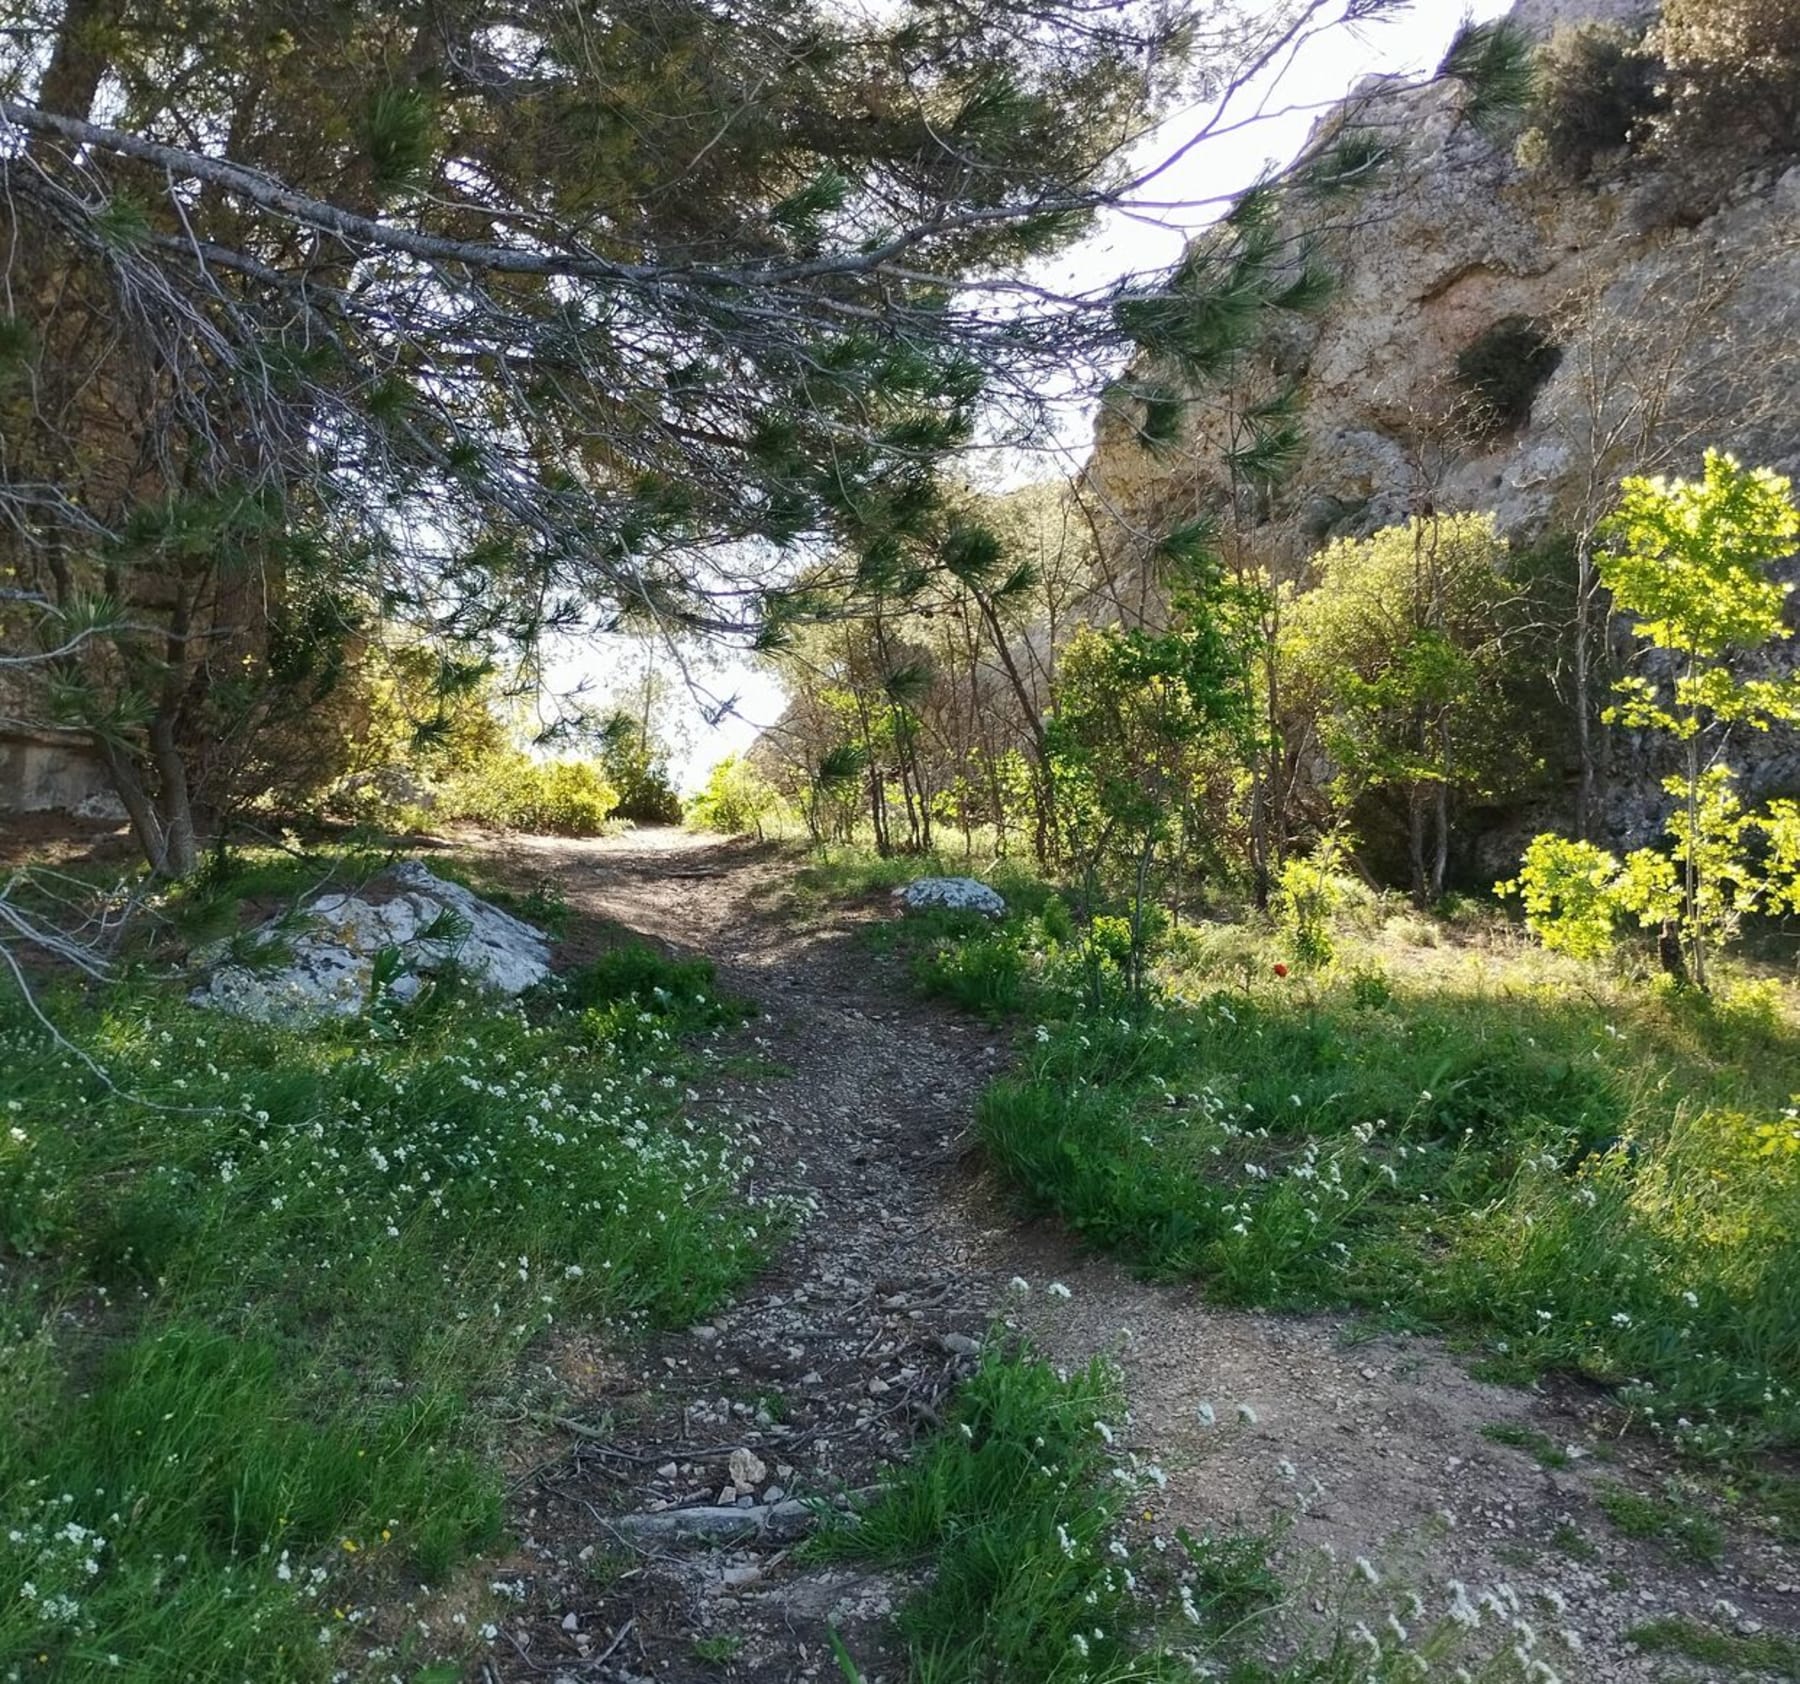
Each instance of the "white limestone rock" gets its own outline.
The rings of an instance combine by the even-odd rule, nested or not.
[[[895,897],[905,912],[915,912],[929,908],[942,908],[971,911],[988,917],[999,918],[1007,911],[1004,898],[988,885],[969,877],[927,877],[915,880],[895,891]]]
[[[413,860],[384,870],[356,893],[325,893],[303,906],[299,927],[274,919],[252,935],[258,947],[284,940],[288,957],[267,967],[221,963],[190,996],[193,1003],[260,1021],[294,1023],[356,1014],[367,1006],[376,956],[391,948],[400,956],[401,970],[388,986],[393,997],[404,1001],[417,995],[428,972],[453,962],[489,990],[516,995],[549,975],[549,942],[542,932]]]
[[[110,788],[92,792],[74,805],[69,810],[74,817],[92,821],[122,824],[128,820],[128,813],[121,799]]]

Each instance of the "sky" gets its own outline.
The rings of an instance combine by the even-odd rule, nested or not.
[[[1187,208],[1108,215],[1088,238],[1047,264],[1042,278],[1057,286],[1099,287],[1123,275],[1171,264],[1191,237],[1214,217],[1218,198],[1251,184],[1269,165],[1285,163],[1300,149],[1316,116],[1370,74],[1418,75],[1435,67],[1463,17],[1492,18],[1509,9],[1509,0],[1416,0],[1406,11],[1376,21],[1336,27],[1306,43],[1274,84],[1260,89],[1242,111],[1260,110],[1259,121],[1207,140],[1171,163],[1144,195]],[[676,733],[681,740],[672,770],[684,793],[697,789],[720,757],[745,750],[781,713],[784,698],[773,678],[736,657],[696,675],[698,694]],[[561,688],[582,684],[603,695],[612,690],[613,675],[637,664],[641,656],[621,648],[619,639],[590,639],[557,662],[553,681]],[[1013,480],[1064,477],[1079,469],[1091,429],[1092,407],[1072,411],[1061,441],[1029,462],[1011,461],[1006,471]],[[1174,112],[1140,142],[1133,162],[1140,171],[1168,160],[1205,125],[1210,112],[1190,107]],[[736,701],[722,717],[709,717],[727,697]]]

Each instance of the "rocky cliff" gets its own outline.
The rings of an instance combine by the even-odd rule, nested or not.
[[[1352,227],[1323,235],[1324,254],[1339,280],[1329,305],[1309,320],[1284,319],[1239,372],[1252,389],[1295,388],[1306,434],[1301,459],[1275,499],[1256,513],[1258,547],[1281,570],[1299,573],[1321,540],[1372,531],[1427,508],[1492,511],[1509,535],[1527,542],[1592,523],[1622,472],[1694,472],[1708,443],[1800,478],[1800,168],[1743,164],[1703,186],[1636,148],[1600,154],[1580,179],[1528,162],[1518,132],[1487,132],[1467,119],[1465,90],[1446,83],[1376,95],[1364,115],[1396,148],[1386,175],[1357,205]],[[1173,446],[1146,447],[1127,408],[1102,414],[1088,486],[1132,527],[1153,526],[1157,512],[1224,502],[1220,449],[1230,403],[1200,395]],[[1498,421],[1474,400],[1466,372],[1472,360],[1522,358],[1535,347],[1540,356],[1515,413]],[[1601,0],[1521,0],[1513,19],[1542,38],[1556,25],[1592,19],[1642,26],[1644,7]],[[1800,758],[1784,745],[1758,754],[1753,783],[1800,785]],[[1610,828],[1623,837],[1655,825],[1654,798],[1619,803]]]

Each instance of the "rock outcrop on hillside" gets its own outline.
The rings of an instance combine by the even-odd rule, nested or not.
[[[259,1021],[300,1026],[324,1018],[356,1015],[367,1007],[377,987],[377,970],[386,971],[385,992],[400,1002],[416,998],[429,974],[454,965],[488,991],[515,996],[549,975],[550,945],[542,932],[416,861],[404,861],[378,874],[355,893],[318,894],[302,904],[297,916],[277,917],[249,936],[250,952],[261,964],[226,957],[189,996],[195,1004]]]
[[[1361,116],[1399,144],[1393,167],[1357,206],[1353,229],[1323,240],[1339,287],[1317,317],[1282,321],[1252,357],[1248,380],[1297,388],[1307,438],[1300,463],[1262,519],[1256,547],[1281,571],[1297,575],[1322,540],[1365,534],[1429,509],[1491,511],[1507,535],[1528,542],[1593,521],[1626,471],[1694,473],[1707,444],[1800,478],[1800,415],[1792,397],[1800,371],[1800,168],[1750,167],[1705,185],[1710,208],[1696,215],[1693,182],[1641,155],[1605,154],[1582,181],[1520,163],[1513,135],[1488,134],[1466,119],[1464,89],[1445,83],[1381,94]],[[1221,416],[1203,400],[1175,448],[1146,449],[1128,407],[1103,415],[1086,480],[1129,528],[1155,530],[1157,517],[1223,500]],[[1474,427],[1457,359],[1504,323],[1528,323],[1555,348],[1556,365],[1517,426]],[[1521,0],[1513,19],[1543,37],[1559,22],[1645,22],[1645,6],[1626,0]],[[1656,826],[1654,776],[1621,793],[1608,825],[1622,840]],[[1759,789],[1800,786],[1800,756],[1780,743],[1759,747],[1751,781]]]

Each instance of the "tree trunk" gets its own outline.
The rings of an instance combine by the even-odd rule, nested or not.
[[[91,119],[95,97],[109,64],[105,52],[97,43],[104,40],[120,9],[118,0],[66,0],[56,43],[35,100],[43,110],[84,120]]]
[[[1426,805],[1421,791],[1415,786],[1408,793],[1408,849],[1414,902],[1422,909],[1428,904],[1427,892],[1425,821]]]
[[[167,845],[161,818],[146,791],[131,758],[120,750],[117,744],[105,739],[95,739],[112,787],[125,808],[135,838],[154,875],[161,877],[167,874]]]
[[[1443,897],[1446,882],[1450,832],[1449,789],[1445,782],[1437,784],[1434,804],[1435,836],[1429,883],[1429,900],[1434,904]]]
[[[990,601],[978,593],[973,593],[994,641],[997,657],[1013,691],[1031,742],[1036,762],[1033,788],[1036,854],[1039,864],[1046,864],[1051,857],[1054,832],[1054,797],[1050,783],[1048,743],[1035,698],[1014,660],[996,609]]]
[[[1704,993],[1708,987],[1704,933],[1698,911],[1698,894],[1699,880],[1697,855],[1699,850],[1698,789],[1700,778],[1700,746],[1697,732],[1690,730],[1687,745],[1687,782],[1686,803],[1688,830],[1684,876],[1684,907],[1688,928],[1692,982]]]
[[[157,801],[164,839],[163,875],[178,879],[192,873],[199,864],[199,848],[185,761],[178,744],[172,716],[162,711],[150,723],[151,752],[158,779]]]
[[[1578,538],[1576,560],[1577,570],[1573,661],[1574,671],[1574,703],[1578,764],[1575,828],[1578,839],[1591,840],[1595,826],[1597,773],[1593,737],[1592,617],[1593,567],[1590,538],[1585,532]]]

